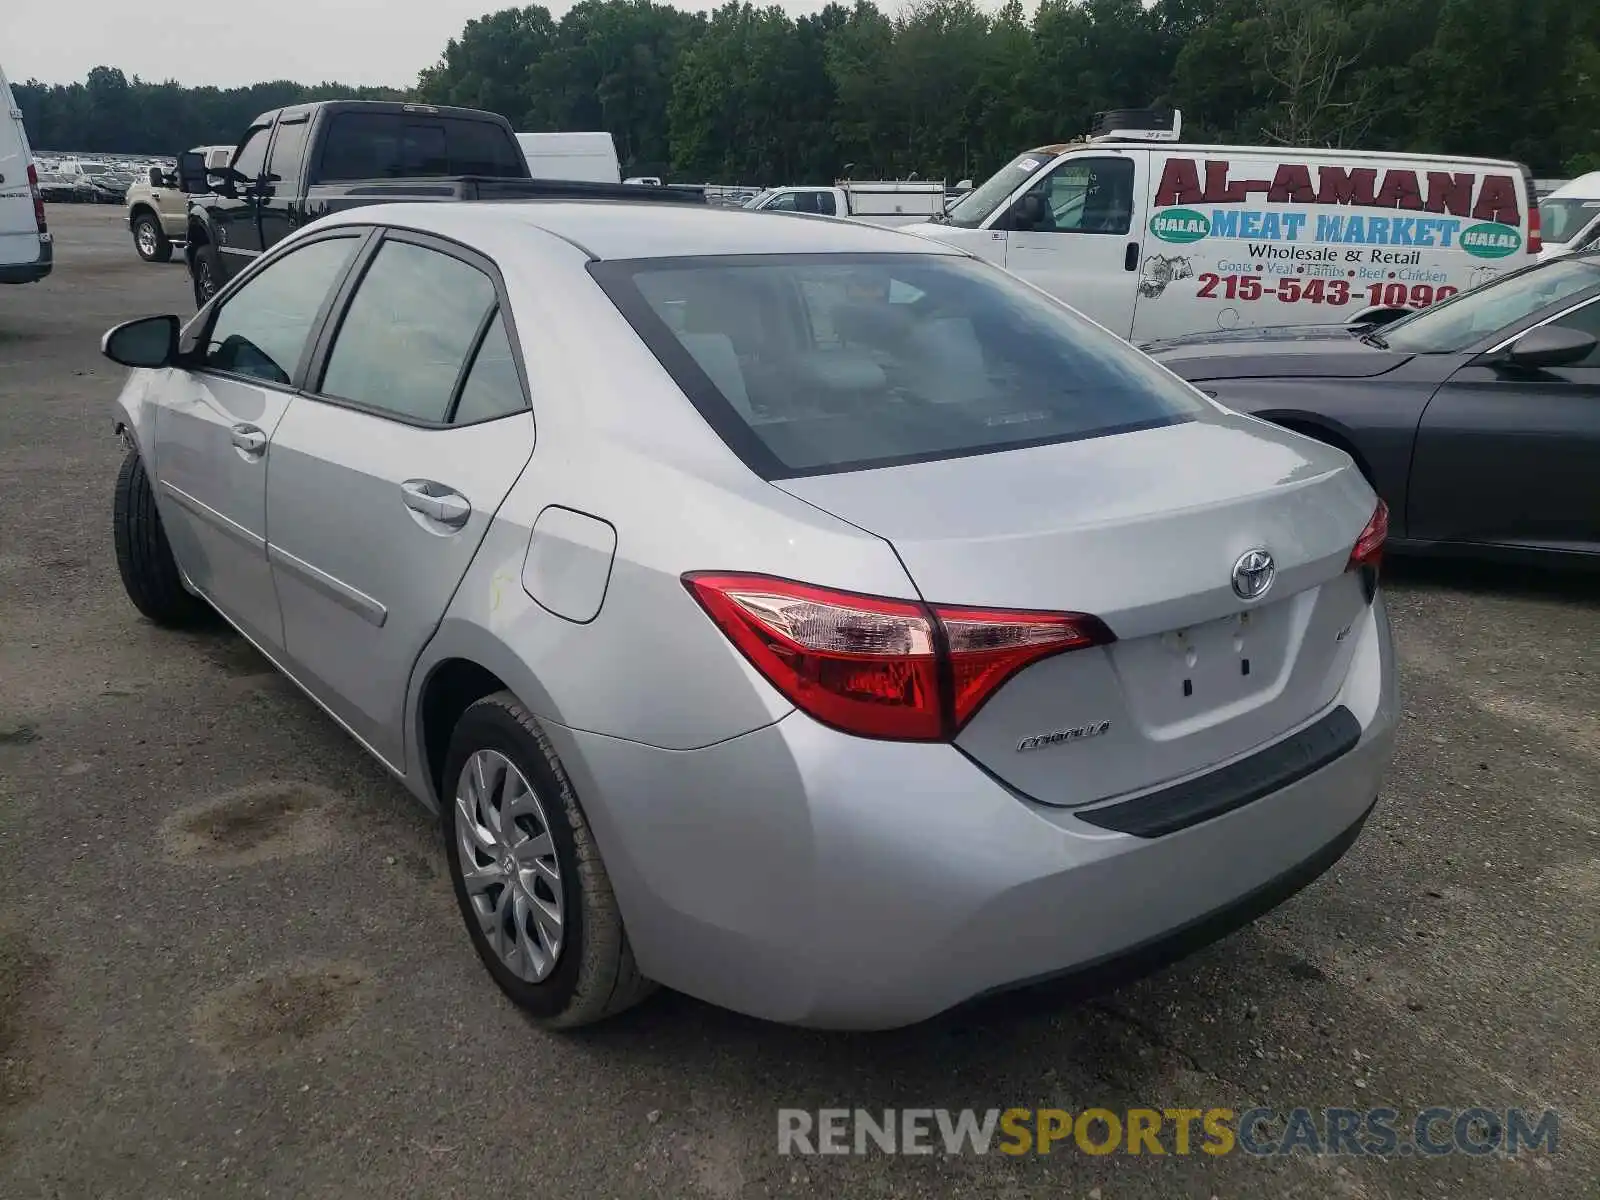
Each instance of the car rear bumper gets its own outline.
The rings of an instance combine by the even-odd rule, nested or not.
[[[35,241],[37,257],[29,261],[15,262],[0,262],[0,284],[23,284],[39,281],[51,273],[53,266],[53,239]],[[21,243],[23,238],[6,238],[5,249],[10,250],[13,243]],[[38,238],[37,234],[28,234],[29,239]]]
[[[1266,795],[1161,836],[1143,837],[1098,827],[1069,810],[1048,808],[1017,796],[951,747],[874,741],[842,735],[796,713],[764,729],[697,751],[669,751],[570,730],[550,730],[593,823],[642,972],[668,986],[767,1019],[831,1028],[885,1028],[915,1022],[980,995],[1066,974],[1105,978],[1158,962],[1249,920],[1319,874],[1351,844],[1372,806],[1391,751],[1397,712],[1392,646],[1380,599],[1363,621],[1361,643],[1338,701],[1360,724],[1359,736],[1335,757]],[[1061,748],[1064,770],[1073,753],[1093,753],[1090,743]]]

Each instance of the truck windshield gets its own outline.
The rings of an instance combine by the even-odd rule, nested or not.
[[[1122,341],[995,268],[953,254],[779,255],[607,261],[591,264],[591,273],[706,420],[753,470],[768,479],[879,467],[1109,435],[1191,420],[1203,410],[1188,388]]]
[[[975,228],[982,224],[1006,199],[1052,159],[1047,151],[1029,151],[1017,157],[976,188],[966,194],[949,209],[947,215],[948,223],[957,227]]]
[[[521,151],[511,134],[496,122],[438,115],[347,111],[334,114],[325,136],[316,178],[322,181],[465,175],[527,178],[528,169]]]
[[[1579,296],[1600,284],[1600,262],[1589,258],[1567,257],[1514,274],[1464,293],[1379,330],[1375,336],[1390,349],[1410,353],[1458,353],[1551,305]]]

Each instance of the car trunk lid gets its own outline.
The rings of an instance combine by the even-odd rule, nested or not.
[[[1349,631],[1366,602],[1359,578],[1346,571],[1351,549],[1373,511],[1376,498],[1345,455],[1319,444],[1230,414],[1155,429],[1014,451],[778,482],[784,490],[890,541],[925,601],[940,604],[1082,612],[1102,619],[1118,640],[1035,662],[1005,683],[958,734],[957,745],[1002,780],[1042,802],[1074,806],[1154,787],[1223,763],[1314,719],[1332,704],[1349,663]],[[1243,599],[1232,586],[1236,563],[1257,549],[1271,554],[1276,574],[1260,599]]]

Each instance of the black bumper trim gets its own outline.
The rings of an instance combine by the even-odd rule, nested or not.
[[[1377,804],[1376,798],[1352,825],[1305,860],[1250,892],[1177,928],[1124,950],[1058,971],[1001,985],[972,998],[956,1008],[1014,1000],[1027,1004],[1035,1001],[1051,1003],[1061,999],[1085,999],[1142,979],[1230,935],[1286,902],[1332,868],[1356,842]]]
[[[1160,837],[1209,820],[1269,795],[1328,765],[1354,748],[1361,738],[1361,725],[1352,713],[1341,705],[1305,729],[1255,754],[1200,777],[1140,797],[1101,808],[1073,813],[1078,819],[1101,828],[1148,838]]]
[[[51,273],[53,265],[53,239],[39,243],[39,255],[34,261],[0,265],[0,284],[24,284],[40,281]]]

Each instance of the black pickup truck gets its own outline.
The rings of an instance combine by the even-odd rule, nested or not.
[[[704,195],[685,189],[532,179],[510,124],[501,116],[479,110],[393,102],[327,101],[286,107],[260,115],[242,135],[229,168],[208,173],[198,153],[179,157],[180,186],[195,197],[189,204],[186,255],[197,304],[203,304],[256,257],[300,227],[328,213],[367,204],[407,201],[511,200],[544,198],[623,199],[646,202],[704,203]]]

